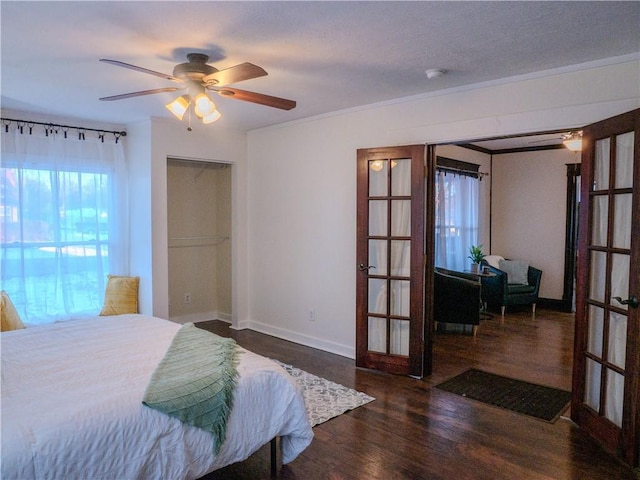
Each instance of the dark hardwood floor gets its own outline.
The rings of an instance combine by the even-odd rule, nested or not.
[[[375,401],[333,419],[314,428],[315,437],[311,445],[293,462],[280,468],[276,478],[305,480],[312,479],[513,479],[524,480],[553,479],[636,479],[632,470],[604,451],[564,416],[553,424],[463,398],[433,387],[439,383],[472,367],[524,380],[569,390],[571,386],[573,316],[539,309],[534,320],[529,312],[508,313],[503,323],[498,316],[482,322],[476,337],[458,334],[437,334],[434,343],[434,372],[430,377],[419,380],[356,368],[353,360],[251,331],[234,331],[221,321],[200,322],[199,326],[223,336],[233,337],[245,348],[374,396]],[[204,479],[271,479],[268,444],[247,460],[210,474]]]

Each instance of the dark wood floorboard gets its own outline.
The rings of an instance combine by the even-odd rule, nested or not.
[[[431,377],[419,380],[356,368],[353,360],[248,330],[234,331],[221,321],[200,322],[199,326],[223,336],[233,337],[243,347],[374,396],[377,400],[315,427],[313,442],[297,459],[279,469],[277,478],[306,480],[319,479],[371,480],[408,479],[488,479],[546,480],[569,479],[612,480],[636,479],[632,469],[608,454],[567,419],[568,412],[553,424],[480,403],[434,388],[439,383],[472,367],[503,375],[567,390],[571,388],[573,329],[573,315],[539,310],[534,320],[529,312],[509,313],[501,323],[499,316],[483,321],[476,337],[458,334],[436,334],[434,345],[434,372]],[[268,444],[247,460],[207,475],[206,480],[271,478]]]

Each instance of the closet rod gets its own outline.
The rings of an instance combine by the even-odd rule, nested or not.
[[[214,235],[212,236],[200,236],[178,237],[170,237],[169,240],[195,240],[212,239],[216,239],[226,240],[230,238],[231,237],[219,235]]]

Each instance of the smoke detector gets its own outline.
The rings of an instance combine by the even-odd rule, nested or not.
[[[428,79],[436,79],[442,77],[446,72],[446,70],[442,69],[430,69],[425,71],[426,74]]]

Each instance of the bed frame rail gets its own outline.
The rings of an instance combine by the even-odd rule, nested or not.
[[[270,442],[270,448],[271,470],[271,476],[274,477],[276,476],[279,468],[279,464],[281,464],[281,439],[276,436]],[[278,444],[280,444],[280,448],[278,448]]]

